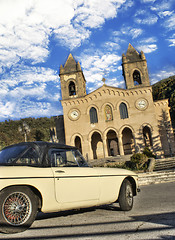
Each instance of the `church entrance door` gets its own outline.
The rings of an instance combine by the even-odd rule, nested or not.
[[[103,143],[101,136],[98,132],[94,132],[91,139],[91,145],[93,153],[93,158],[96,159],[104,158],[104,154]]]
[[[111,156],[116,156],[120,154],[119,152],[118,139],[115,131],[111,130],[107,133],[107,139],[108,151],[108,155]]]
[[[122,137],[123,145],[124,153],[125,155],[132,154],[135,148],[134,139],[131,129],[126,127],[122,132]]]
[[[76,146],[81,153],[82,153],[82,149],[81,140],[79,136],[76,136],[75,141],[75,148]]]
[[[152,142],[151,131],[149,127],[147,126],[146,125],[143,129],[143,134],[145,147],[149,147],[153,146]]]

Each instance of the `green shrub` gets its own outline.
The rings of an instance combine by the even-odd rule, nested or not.
[[[156,157],[151,151],[148,147],[145,147],[143,151],[143,154],[147,156],[149,158],[156,158]]]
[[[146,168],[147,168],[147,164],[146,164],[148,160],[148,158],[145,154],[141,153],[134,153],[131,157],[130,161],[131,163],[131,168],[133,168],[133,170],[142,170]]]

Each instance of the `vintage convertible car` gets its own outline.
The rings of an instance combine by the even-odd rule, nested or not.
[[[56,143],[40,142],[30,142],[26,143],[21,143],[4,148],[0,152],[0,231],[4,233],[15,233],[23,231],[30,227],[36,217],[38,211],[47,212],[51,212],[90,207],[95,206],[112,203],[118,201],[121,209],[125,211],[131,210],[133,205],[133,198],[137,193],[137,175],[133,172],[124,169],[100,168],[94,168],[90,167],[76,148]]]

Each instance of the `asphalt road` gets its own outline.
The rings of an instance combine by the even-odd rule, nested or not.
[[[131,212],[121,212],[117,204],[108,206],[102,206],[102,207],[57,213],[47,214],[40,214],[30,229],[22,233],[9,235],[0,234],[0,239],[6,239],[25,240],[34,239],[38,240],[73,239],[82,239],[89,240],[93,239],[124,240],[148,239],[150,240],[155,239],[166,240],[175,239],[175,183],[167,183],[154,185],[144,186],[141,187],[141,191],[135,199],[134,206]]]

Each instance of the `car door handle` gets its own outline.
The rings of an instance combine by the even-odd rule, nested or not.
[[[65,171],[60,170],[56,170],[58,171],[55,171],[55,173],[65,173]]]

